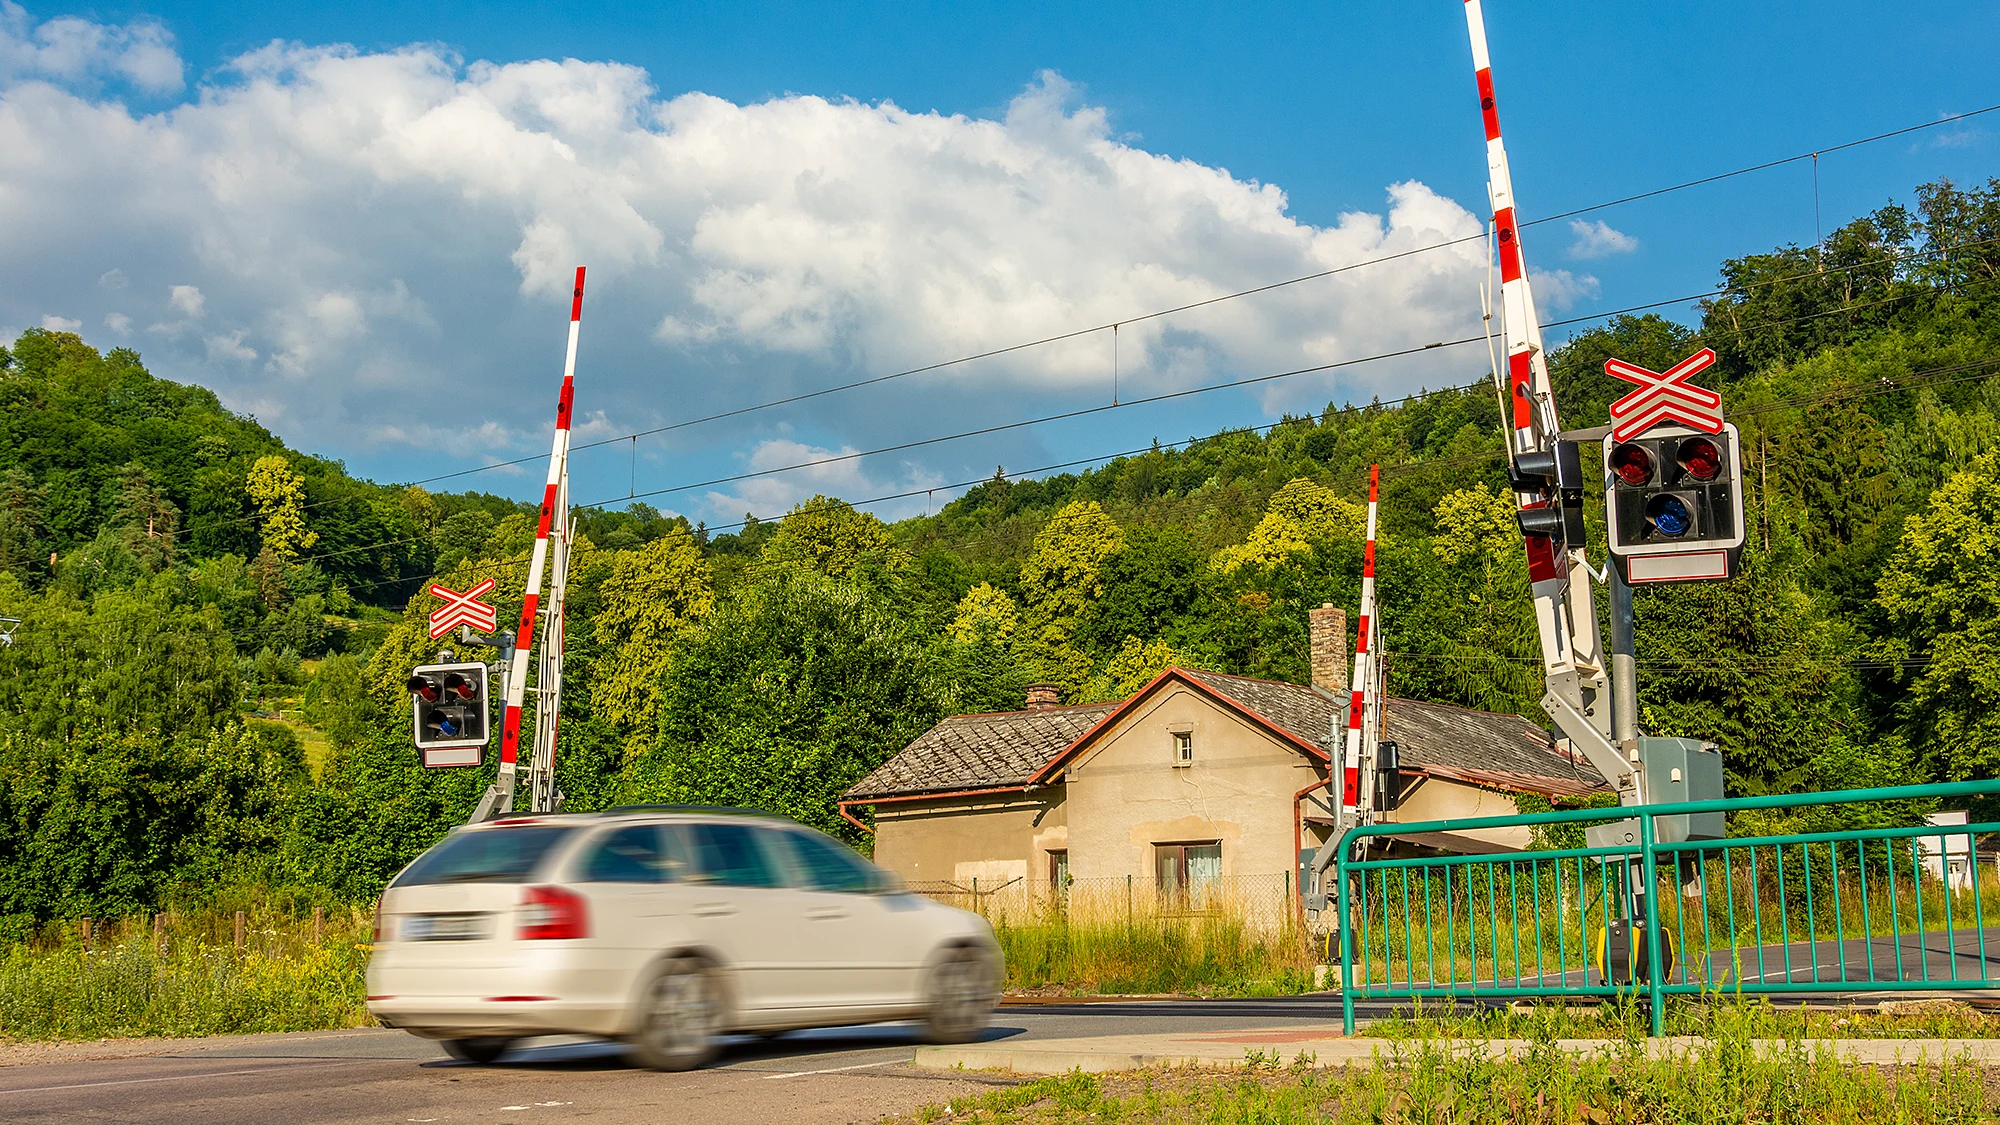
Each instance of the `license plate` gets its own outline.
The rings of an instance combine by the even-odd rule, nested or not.
[[[410,916],[403,922],[402,936],[406,940],[414,941],[459,940],[474,940],[487,938],[490,914],[435,914]]]

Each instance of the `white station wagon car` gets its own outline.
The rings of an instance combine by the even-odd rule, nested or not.
[[[382,1024],[441,1041],[455,1058],[488,1063],[523,1036],[580,1034],[618,1039],[638,1064],[661,1069],[688,1069],[709,1059],[719,1033],[771,1034],[787,1030],[916,1018],[935,1041],[963,1042],[983,1031],[996,1000],[1003,962],[986,920],[902,890],[896,879],[832,838],[780,817],[717,808],[661,806],[617,809],[605,814],[515,817],[457,829],[393,879],[378,907],[374,952],[367,970],[368,1009]]]

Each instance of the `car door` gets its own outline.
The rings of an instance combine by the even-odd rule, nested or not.
[[[690,881],[677,896],[685,903],[685,920],[691,931],[722,960],[731,976],[738,1010],[753,1021],[761,1014],[796,1009],[804,1001],[796,971],[806,958],[806,935],[801,931],[798,892],[787,885],[785,860],[768,846],[765,835],[748,822],[694,822],[683,827],[691,848]]]
[[[658,919],[671,910],[666,891],[667,858],[659,823],[634,823],[617,827],[588,842],[575,862],[572,888],[587,899],[594,954],[587,965],[575,971],[594,1001],[618,1005],[631,993],[636,975],[656,955]]]
[[[836,840],[807,828],[770,830],[789,854],[798,890],[808,959],[800,986],[814,1007],[869,1009],[905,1008],[917,1001],[921,965],[927,953],[924,930],[914,916],[916,904],[906,896],[878,893],[887,885],[884,873]]]

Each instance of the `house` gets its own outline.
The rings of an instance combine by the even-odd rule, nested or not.
[[[1925,815],[1924,824],[1943,828],[1954,827],[1961,829],[1955,834],[1916,837],[1913,841],[1921,869],[1932,879],[1944,884],[1950,891],[1964,891],[1972,889],[1978,866],[1973,837],[1964,829],[1970,822],[1968,810],[1947,810]]]
[[[1071,880],[1127,880],[1166,890],[1245,876],[1281,879],[1294,888],[1301,864],[1335,827],[1328,783],[1330,738],[1344,733],[1345,614],[1329,606],[1312,612],[1313,685],[1300,685],[1177,667],[1169,668],[1126,700],[1060,707],[1051,688],[1032,687],[1025,710],[946,717],[846,792],[840,810],[873,809],[876,861],[919,886],[1065,885]],[[1390,818],[1410,822],[1506,815],[1518,811],[1516,795],[1577,796],[1606,788],[1589,764],[1557,750],[1548,732],[1520,717],[1397,698],[1385,700],[1383,738],[1400,746],[1400,805]],[[1399,838],[1401,846],[1466,852],[1511,850],[1528,844],[1526,829],[1419,833]]]

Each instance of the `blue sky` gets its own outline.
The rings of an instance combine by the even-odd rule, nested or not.
[[[204,4],[11,9],[0,25],[0,127],[43,143],[26,171],[0,169],[0,254],[46,264],[0,281],[0,328],[75,321],[88,339],[139,346],[160,373],[210,386],[302,448],[337,456],[377,479],[409,479],[540,451],[562,343],[561,302],[544,276],[565,256],[590,258],[604,296],[587,304],[578,409],[601,437],[1072,328],[1422,242],[1485,214],[1482,146],[1459,2],[1372,5],[386,5],[273,8]],[[1998,103],[2000,8],[1972,3],[1881,8],[1854,4],[1538,5],[1492,0],[1487,9],[1499,99],[1523,214],[1547,214]],[[685,431],[578,458],[579,500],[654,488],[1045,413],[1109,396],[1109,340],[1092,340]],[[804,474],[661,496],[662,505],[713,522],[825,488],[851,497],[923,486],[1271,420],[1279,411],[1477,377],[1484,350],[1108,414]],[[1798,164],[1591,215],[1610,226],[1593,244],[1559,222],[1527,236],[1546,319],[1575,316],[1701,291],[1722,257],[1815,237],[1812,167]],[[1476,265],[1463,261],[1373,284],[1325,285],[1249,310],[1120,332],[1126,396],[1338,359],[1448,335],[1476,316]],[[1977,181],[2000,172],[1999,114],[1823,158],[1817,201],[1826,228],[1942,175]],[[539,142],[589,176],[560,191],[535,187]],[[27,54],[60,16],[97,56]],[[180,82],[128,59],[150,42],[182,62]],[[539,471],[459,478],[527,496]],[[506,68],[543,58],[622,64],[633,71]],[[406,102],[438,111],[414,133],[396,115]],[[497,110],[453,120],[465,97]],[[683,139],[658,153],[648,133]]]

